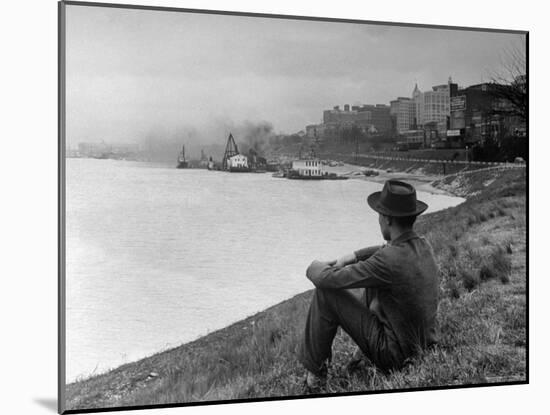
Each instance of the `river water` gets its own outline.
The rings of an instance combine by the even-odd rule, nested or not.
[[[305,270],[313,259],[329,260],[362,247],[382,243],[376,215],[366,204],[366,196],[383,185],[360,180],[332,181],[300,181],[272,178],[270,174],[235,174],[202,170],[183,170],[145,163],[109,160],[66,159],[66,375],[69,382],[192,340],[313,287],[305,277]],[[463,199],[419,192],[419,198],[427,202],[432,211],[459,204]]]

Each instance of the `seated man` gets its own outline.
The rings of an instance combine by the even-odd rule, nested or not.
[[[427,209],[427,204],[417,200],[415,188],[406,183],[388,179],[381,192],[372,193],[367,199],[369,206],[379,213],[379,225],[383,237],[388,243],[382,247],[366,248],[336,261],[328,262],[315,261],[308,267],[306,275],[316,287],[307,318],[299,359],[307,370],[306,383],[310,391],[317,391],[326,384],[327,369],[326,360],[330,359],[332,343],[339,326],[350,335],[363,353],[379,368],[384,371],[401,368],[406,359],[422,349],[435,342],[435,331],[439,281],[437,268],[431,247],[426,240],[415,234],[413,226],[417,216]],[[353,292],[355,288],[365,288],[364,296],[360,300]]]

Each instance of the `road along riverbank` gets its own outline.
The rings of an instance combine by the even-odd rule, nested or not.
[[[327,169],[340,175],[374,182],[383,183],[389,179],[403,180],[415,186],[420,191],[435,194],[444,194],[462,197],[466,197],[480,191],[501,175],[502,171],[513,170],[526,170],[526,164],[508,163],[455,161],[421,159],[387,156],[365,155],[355,156],[340,154],[332,157],[339,161],[345,162],[343,166],[329,167]],[[364,171],[372,171],[378,174],[365,176]]]

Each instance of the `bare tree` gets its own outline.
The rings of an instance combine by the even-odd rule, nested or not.
[[[491,77],[492,85],[491,91],[493,95],[503,101],[503,104],[494,109],[494,113],[511,116],[517,116],[526,122],[528,102],[527,91],[526,58],[526,35],[521,35],[517,42],[510,47],[504,50],[501,60],[501,69],[493,73]]]

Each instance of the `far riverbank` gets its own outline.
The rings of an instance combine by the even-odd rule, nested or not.
[[[378,183],[383,183],[387,180],[392,179],[405,181],[413,185],[418,191],[433,194],[439,194],[443,195],[454,196],[451,192],[434,187],[430,184],[442,177],[441,175],[432,175],[420,173],[413,173],[394,171],[389,172],[385,170],[377,168],[369,168],[359,165],[344,163],[343,166],[330,167],[326,168],[329,172],[333,172],[339,175],[349,177],[352,179],[363,180]],[[366,176],[362,173],[366,170],[376,171],[379,174],[376,176]]]
[[[332,159],[342,162],[344,166],[326,167],[328,171],[347,177],[374,182],[383,183],[389,179],[401,180],[410,183],[419,191],[434,194],[463,197],[471,196],[478,193],[499,177],[504,170],[526,170],[526,164],[502,163],[497,163],[433,160],[427,160],[381,157],[364,155],[356,157],[345,155],[331,155]],[[377,172],[378,176],[366,176],[362,173],[367,170]]]

